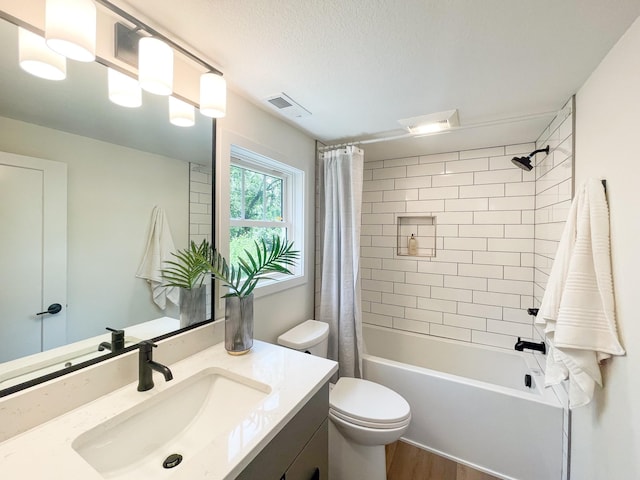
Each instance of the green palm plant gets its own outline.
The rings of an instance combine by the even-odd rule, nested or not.
[[[269,275],[275,273],[293,275],[289,268],[294,266],[300,255],[299,251],[293,250],[293,242],[282,241],[279,236],[273,235],[270,250],[263,238],[260,242],[254,241],[256,250],[253,254],[245,249],[246,259],[238,258],[239,264],[230,266],[224,257],[212,247],[209,262],[210,270],[213,276],[221,281],[230,291],[223,297],[245,297],[251,294],[260,280],[271,279]]]
[[[300,256],[300,252],[293,249],[293,242],[282,241],[279,236],[273,235],[270,249],[264,239],[259,242],[254,240],[255,252],[244,251],[246,258],[238,258],[238,265],[229,265],[228,261],[205,239],[198,246],[192,241],[189,248],[173,253],[178,261],[168,261],[169,267],[161,270],[167,286],[176,286],[184,288],[193,288],[202,284],[208,272],[231,290],[223,297],[245,297],[251,294],[260,280],[272,279],[269,275],[276,273],[291,275],[290,267],[295,265]]]
[[[171,254],[177,259],[165,261],[169,266],[161,271],[166,286],[178,287],[190,290],[201,286],[203,283],[210,268],[209,260],[210,250],[209,242],[205,239],[198,246],[192,241],[189,247]]]

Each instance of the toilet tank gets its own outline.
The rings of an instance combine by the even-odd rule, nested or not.
[[[280,345],[321,357],[326,358],[328,346],[329,325],[324,322],[313,320],[307,320],[279,336],[276,342]]]

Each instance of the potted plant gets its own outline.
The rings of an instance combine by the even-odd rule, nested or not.
[[[225,347],[230,354],[240,355],[249,351],[253,344],[253,292],[259,281],[273,278],[269,275],[278,274],[291,275],[290,267],[294,266],[299,257],[299,251],[293,250],[293,242],[282,241],[279,236],[273,235],[269,247],[263,238],[260,242],[254,240],[255,252],[244,250],[244,258],[238,258],[238,265],[230,265],[224,257],[204,239],[199,246],[192,242],[190,247],[175,254],[178,261],[167,262],[172,266],[162,271],[169,285],[181,286],[192,284],[201,286],[207,273],[221,281],[228,291],[223,297],[225,301]]]
[[[225,347],[229,354],[240,355],[249,351],[253,344],[253,291],[260,280],[270,279],[272,274],[282,274],[291,275],[290,267],[294,266],[299,257],[299,251],[293,250],[293,242],[282,241],[279,236],[273,235],[270,249],[264,239],[255,242],[255,253],[244,250],[245,258],[239,258],[237,266],[229,266],[225,258],[212,247],[209,265],[213,277],[222,281],[224,286],[228,288],[228,293],[224,295],[225,301]]]
[[[197,246],[192,240],[190,247],[171,253],[177,259],[164,262],[170,266],[161,270],[166,286],[178,287],[180,294],[179,300],[180,308],[180,328],[196,323],[204,321],[206,317],[206,288],[205,281],[210,268],[208,260],[211,249],[206,239]]]

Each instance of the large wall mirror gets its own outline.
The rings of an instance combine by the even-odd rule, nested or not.
[[[213,130],[212,120],[197,113],[195,127],[176,127],[169,122],[167,98],[143,93],[142,108],[124,108],[108,101],[107,68],[102,64],[67,61],[67,79],[59,81],[44,80],[28,74],[18,66],[18,27],[0,19],[0,191],[0,279],[0,395],[44,375],[65,370],[93,358],[111,354],[110,349],[99,346],[112,338],[106,328],[125,331],[125,345],[135,345],[139,340],[157,337],[179,328],[179,309],[169,301],[163,310],[153,300],[149,283],[136,275],[147,247],[154,206],[163,209],[174,245],[178,250],[211,235]],[[49,244],[50,234],[43,241],[43,228],[58,228],[67,235],[60,243]],[[62,308],[60,312],[39,314],[57,302]],[[34,177],[20,173],[39,170],[43,161],[46,169]],[[53,267],[42,257],[47,253],[53,260]],[[61,182],[44,183],[56,177]],[[25,314],[23,304],[30,302]],[[16,164],[22,165],[17,174]]]

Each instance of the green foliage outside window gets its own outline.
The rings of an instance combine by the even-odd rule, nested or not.
[[[232,219],[267,221],[281,221],[283,216],[282,207],[283,179],[236,166],[231,166],[230,213]],[[243,176],[244,178],[244,191],[243,188]]]
[[[239,227],[230,227],[230,263],[234,264],[238,263],[238,259],[243,257],[244,251],[253,249],[256,242],[260,243],[264,241],[269,249],[273,247],[273,235],[279,236],[282,240],[287,240],[286,229],[282,228]]]
[[[280,222],[283,218],[283,179],[260,172],[232,165],[230,174],[230,216],[232,220],[242,220],[272,222]],[[279,236],[283,241],[287,241],[287,233],[285,228],[269,226],[231,226],[230,231],[230,263],[235,265],[245,251],[254,248],[255,242],[265,242],[268,248],[272,248],[273,235]]]

